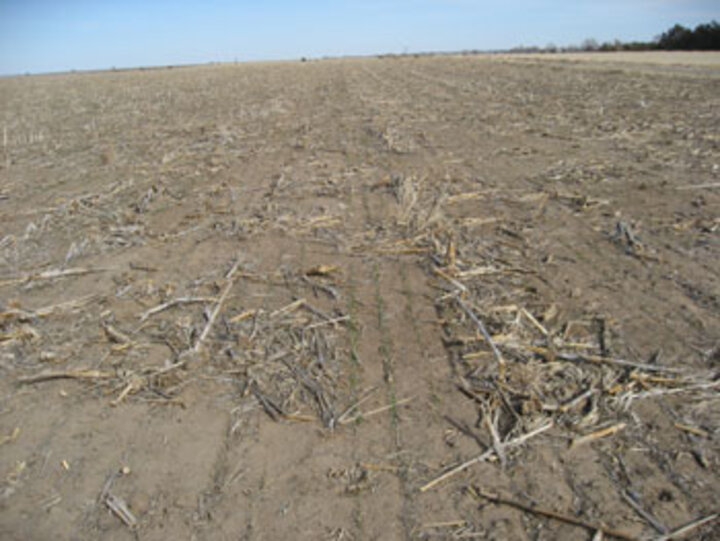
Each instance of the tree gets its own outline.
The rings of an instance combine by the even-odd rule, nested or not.
[[[720,23],[713,21],[710,23],[697,26],[693,34],[693,48],[701,50],[720,50]]]
[[[658,44],[661,49],[672,50],[676,50],[689,49],[692,41],[693,34],[691,30],[679,24],[677,24],[662,34],[661,35],[658,40]]]
[[[593,38],[588,38],[583,41],[581,46],[582,50],[587,51],[594,51],[598,50],[599,46],[598,41]]]
[[[720,25],[716,20],[706,24],[700,24],[693,31],[687,28],[677,24],[662,34],[657,39],[657,44],[659,49],[674,50],[720,50]]]

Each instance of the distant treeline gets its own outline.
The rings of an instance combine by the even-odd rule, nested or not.
[[[677,24],[660,35],[655,40],[648,42],[637,41],[629,42],[616,41],[600,43],[593,39],[587,39],[579,45],[560,47],[550,44],[544,47],[517,47],[511,50],[515,52],[561,52],[584,51],[636,51],[659,50],[720,50],[720,23],[714,21],[696,26],[694,30]]]
[[[693,30],[677,24],[673,27],[659,36],[657,40],[657,48],[667,50],[720,50],[720,25],[717,21],[713,21],[707,24],[700,24]]]

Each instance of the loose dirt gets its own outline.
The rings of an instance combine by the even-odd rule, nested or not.
[[[720,73],[715,66],[566,62],[547,57],[443,57],[327,60],[19,77],[0,79],[0,533],[4,539],[593,539],[593,535],[718,539],[720,380]]]

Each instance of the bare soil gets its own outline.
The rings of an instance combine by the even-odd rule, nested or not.
[[[649,65],[654,67],[665,66],[673,66],[677,68],[696,68],[707,67],[715,69],[720,68],[720,53],[716,51],[701,51],[697,52],[679,51],[630,51],[626,52],[595,52],[536,54],[505,55],[505,59],[520,58],[525,60],[538,58],[555,61],[562,60],[573,62],[595,62],[617,64],[630,64],[636,69],[642,65]]]
[[[0,482],[0,536],[5,539],[573,539],[592,539],[600,530],[639,540],[692,525],[674,538],[717,539],[720,468],[720,74],[715,67],[604,64],[490,56],[363,59],[233,65],[7,78],[0,80]],[[585,523],[579,526],[539,514],[537,506]]]

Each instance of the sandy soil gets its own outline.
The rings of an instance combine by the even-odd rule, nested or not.
[[[720,261],[720,83],[714,70],[689,73],[685,69],[630,70],[586,64],[483,56],[322,61],[9,78],[0,80],[0,115],[3,131],[0,186],[0,534],[5,539],[529,539],[592,539],[600,529],[632,540],[656,536],[691,523],[688,539],[718,539],[719,450]],[[549,509],[587,525],[573,525],[509,503]]]

